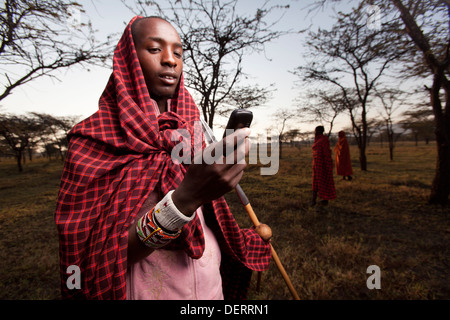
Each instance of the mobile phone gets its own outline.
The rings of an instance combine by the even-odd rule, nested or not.
[[[244,109],[235,109],[231,114],[226,127],[223,137],[235,131],[227,130],[227,129],[231,129],[235,130],[246,127],[249,128],[251,124],[253,117],[253,115],[251,111]]]

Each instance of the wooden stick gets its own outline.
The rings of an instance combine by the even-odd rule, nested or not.
[[[272,257],[286,284],[291,294],[295,300],[300,300],[299,296],[292,284],[289,277],[282,264],[275,250],[271,243],[270,245],[271,247]],[[238,184],[235,189],[237,193],[240,200],[254,225],[256,227],[260,225],[260,223],[250,204],[248,199],[239,184]]]

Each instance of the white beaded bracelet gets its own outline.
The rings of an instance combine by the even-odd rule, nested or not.
[[[178,210],[172,200],[172,196],[173,190],[172,190],[148,212],[138,220],[136,228],[137,235],[146,246],[153,248],[160,248],[168,244],[169,242],[178,237],[181,232],[181,228],[195,217],[195,212],[191,217],[187,217]]]
[[[175,205],[172,200],[172,195],[175,190],[170,190],[165,196],[155,207],[155,217],[159,225],[163,228],[175,232],[179,230],[186,224],[191,221],[195,217],[195,213],[190,217],[188,217],[179,211]]]

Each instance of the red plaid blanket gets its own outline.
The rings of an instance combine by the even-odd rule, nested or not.
[[[323,135],[316,137],[312,147],[313,153],[313,191],[317,191],[320,198],[326,200],[331,200],[336,198],[336,194],[333,176],[333,166],[332,162],[330,146],[329,141],[327,136]]]
[[[177,142],[170,139],[177,129],[186,129],[191,133],[193,149],[194,133],[194,122],[199,120],[199,111],[181,79],[176,94],[171,103],[171,112],[155,115],[131,35],[131,25],[136,17],[127,26],[114,52],[113,72],[100,99],[98,111],[75,126],[68,135],[69,146],[58,197],[55,219],[59,235],[62,297],[67,298],[104,299],[126,299],[126,282],[128,229],[147,196],[154,191],[159,192],[161,196],[176,188],[182,180],[186,169],[185,165],[173,163],[170,157],[171,151]],[[240,229],[222,197],[205,206],[205,215],[214,230],[221,246],[223,259],[221,268],[225,299],[245,298],[252,270],[261,271],[267,269],[270,261],[270,247],[251,229]],[[195,219],[183,228],[181,236],[170,246],[174,249],[183,249],[193,259],[200,258],[204,250],[203,233],[199,219]],[[81,289],[67,289],[66,282],[69,276],[66,269],[71,265],[77,265],[81,271]]]

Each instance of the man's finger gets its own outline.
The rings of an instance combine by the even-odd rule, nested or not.
[[[223,154],[226,159],[230,154],[235,153],[235,151],[241,147],[243,147],[243,153],[245,156],[246,152],[246,145],[245,145],[247,138],[250,136],[251,130],[248,128],[237,129],[233,134],[231,134],[222,139],[223,145]],[[227,164],[232,164],[237,162],[231,158],[231,163],[227,162]],[[242,157],[237,156],[241,159]],[[236,159],[236,157],[233,158]]]

